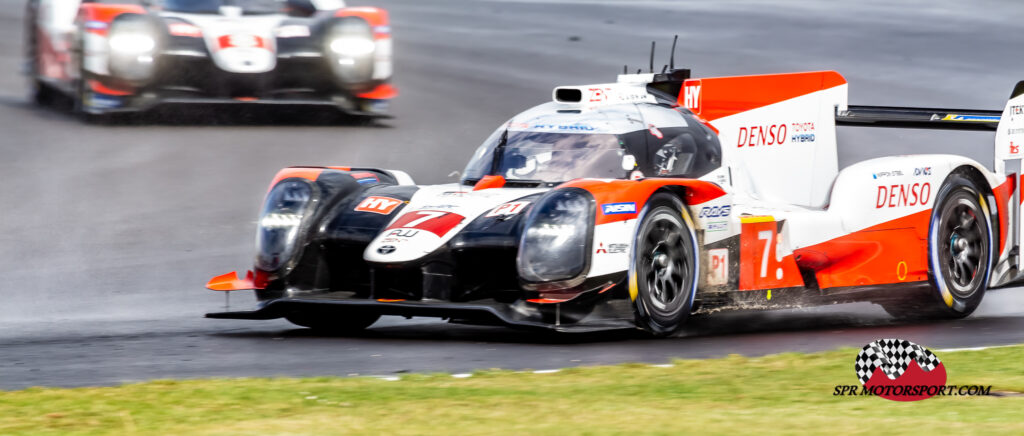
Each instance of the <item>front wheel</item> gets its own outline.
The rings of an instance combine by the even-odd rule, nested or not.
[[[678,330],[685,322],[693,308],[699,274],[698,248],[696,235],[687,211],[681,202],[673,196],[659,194],[653,197],[643,213],[635,241],[629,278],[630,295],[634,300],[635,323],[638,327],[658,336],[667,336]]]

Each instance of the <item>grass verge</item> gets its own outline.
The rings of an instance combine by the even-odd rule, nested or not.
[[[833,397],[834,385],[857,385],[852,365],[858,350],[845,349],[815,354],[790,353],[757,358],[734,356],[720,359],[676,361],[671,368],[637,364],[567,369],[556,373],[480,371],[465,379],[442,374],[402,376],[398,382],[367,378],[293,378],[156,381],[112,387],[64,389],[38,388],[0,393],[0,435],[87,434],[483,434],[619,434],[623,433],[784,434],[809,433],[858,434],[1024,434],[1024,396],[940,397],[904,404],[875,397]],[[1024,345],[975,351],[937,353],[946,365],[950,384],[993,385],[992,391],[1024,392]]]

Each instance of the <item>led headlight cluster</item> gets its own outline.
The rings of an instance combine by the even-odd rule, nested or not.
[[[593,220],[594,212],[594,200],[590,194],[580,189],[559,189],[550,192],[540,199],[526,217],[526,224],[520,241],[517,265],[520,276],[530,282],[549,282],[569,280],[581,275],[587,265],[590,235],[590,224]]]
[[[108,37],[109,65],[112,75],[121,79],[137,82],[145,81],[151,78],[155,70],[155,59],[160,43],[157,28],[152,21],[142,16],[129,15],[120,17],[111,24]]]
[[[293,179],[284,181],[274,186],[267,196],[259,219],[256,243],[257,252],[256,266],[264,271],[273,272],[288,264],[296,255],[299,243],[298,239],[303,220],[309,214],[313,200],[313,186],[304,180]]]
[[[356,17],[344,17],[338,19],[331,24],[325,36],[325,50],[327,54],[327,58],[336,77],[342,82],[348,84],[357,84],[367,82],[372,79],[376,46],[371,26],[363,19]]]

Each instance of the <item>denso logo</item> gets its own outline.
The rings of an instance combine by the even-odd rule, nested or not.
[[[876,208],[888,208],[918,206],[927,204],[930,198],[931,191],[931,187],[930,183],[915,183],[913,184],[898,184],[882,186],[878,187],[876,202]]]
[[[700,79],[695,79],[693,80],[687,80],[684,82],[683,93],[683,106],[692,111],[696,114],[700,114],[702,110],[701,99],[701,92],[702,84]]]
[[[401,200],[387,197],[370,196],[365,199],[356,206],[355,211],[368,212],[387,215],[394,211],[402,202]]]
[[[738,135],[738,140],[737,147],[747,147],[783,144],[786,140],[787,134],[787,124],[773,124],[768,125],[744,127],[740,127]]]
[[[605,204],[602,206],[602,210],[605,215],[619,214],[634,213],[636,212],[636,204],[632,202],[626,203],[617,203]]]
[[[702,207],[699,213],[699,218],[706,218],[727,217],[731,214],[731,206],[725,205],[727,206]]]

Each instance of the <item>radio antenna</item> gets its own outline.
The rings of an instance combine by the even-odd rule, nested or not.
[[[653,68],[654,62],[655,42],[656,41],[652,41],[651,48],[649,64],[649,72],[652,73],[654,72]]]
[[[623,75],[628,74],[628,65],[624,65],[623,68]]]
[[[673,40],[670,57],[670,69],[674,71],[674,57],[676,48],[676,44],[678,39],[678,35],[675,35]]]

